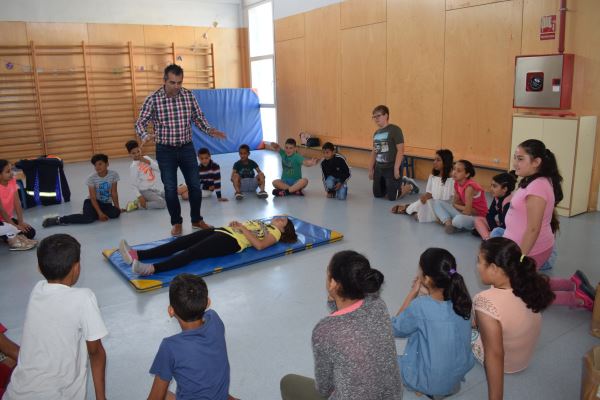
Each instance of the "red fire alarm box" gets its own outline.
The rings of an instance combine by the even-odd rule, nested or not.
[[[515,79],[513,108],[569,109],[571,106],[574,59],[574,54],[555,54],[553,55],[529,56],[517,56],[515,64]]]

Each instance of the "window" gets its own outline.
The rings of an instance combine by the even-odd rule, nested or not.
[[[273,16],[272,1],[265,1],[249,7],[247,11],[248,22],[251,82],[252,87],[256,89],[259,98],[264,141],[273,142],[277,141],[275,94]]]

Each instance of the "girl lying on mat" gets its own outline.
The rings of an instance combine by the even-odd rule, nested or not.
[[[275,217],[268,223],[258,220],[253,220],[242,223],[235,221],[230,222],[228,226],[201,230],[178,238],[172,241],[147,250],[133,250],[124,239],[120,242],[119,251],[124,261],[132,266],[133,273],[145,276],[178,268],[183,266],[195,260],[223,256],[240,252],[250,247],[260,250],[270,247],[280,241],[284,243],[293,243],[297,241],[297,237],[293,223],[286,217]],[[159,258],[172,256],[166,260],[153,264],[146,264],[141,261],[155,258]]]

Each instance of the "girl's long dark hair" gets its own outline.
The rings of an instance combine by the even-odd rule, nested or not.
[[[443,167],[442,171],[438,171],[432,168],[432,175],[437,176],[441,175],[442,184],[445,184],[447,179],[450,177],[453,166],[453,153],[448,149],[440,149],[435,152],[442,159]]]
[[[331,278],[341,285],[338,294],[342,297],[348,299],[364,299],[368,293],[375,293],[379,291],[384,281],[384,275],[378,270],[371,268],[370,264],[367,258],[361,254],[351,250],[346,250],[335,253],[329,264],[328,269]]]
[[[430,248],[421,254],[419,265],[424,275],[430,277],[437,288],[443,289],[444,300],[451,300],[454,312],[466,320],[470,319],[472,306],[472,301],[462,276],[457,271],[456,261],[453,255],[449,251],[439,248]]]
[[[498,267],[502,269],[508,277],[514,294],[525,302],[528,308],[537,313],[548,307],[553,301],[555,296],[550,287],[548,277],[537,272],[536,263],[531,257],[525,256],[522,257],[521,249],[515,242],[507,238],[499,237],[495,237],[483,242],[480,247],[481,255],[487,264],[493,263]]]
[[[563,178],[559,171],[556,158],[553,152],[546,148],[545,144],[541,141],[536,139],[529,139],[518,145],[533,159],[540,158],[541,162],[537,173],[522,179],[518,187],[525,188],[536,179],[540,177],[545,177],[550,179],[552,184],[555,198],[555,207],[563,198],[562,184]],[[551,226],[552,232],[555,233],[559,230],[559,221],[555,212],[552,214]]]
[[[505,172],[495,175],[492,179],[502,187],[507,189],[505,197],[509,195],[514,191],[517,179],[516,175],[515,175],[513,170],[509,172]]]

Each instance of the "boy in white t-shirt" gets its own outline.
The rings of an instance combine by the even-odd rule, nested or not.
[[[126,209],[129,212],[140,208],[145,209],[164,209],[166,205],[164,190],[161,180],[159,167],[157,162],[148,156],[142,154],[142,149],[135,140],[129,140],[125,146],[132,160],[130,167],[130,178],[132,182],[132,186],[136,195],[136,199],[128,203]]]
[[[25,319],[18,361],[3,400],[85,400],[86,394],[88,355],[90,361],[96,400],[105,400],[105,376],[106,354],[101,341],[108,333],[100,313],[94,293],[89,288],[73,288],[79,277],[80,271],[80,244],[72,237],[66,234],[58,234],[47,237],[39,243],[37,254],[39,270],[46,279],[37,283],[31,293]]]

